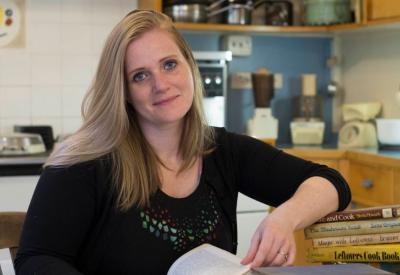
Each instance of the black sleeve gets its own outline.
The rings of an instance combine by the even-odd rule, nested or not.
[[[277,206],[290,198],[295,192],[301,183],[308,178],[314,176],[319,176],[327,179],[334,185],[339,195],[339,206],[338,210],[342,210],[346,208],[351,199],[351,194],[350,189],[346,181],[337,171],[326,166],[314,163],[288,154],[274,147],[256,139],[247,136],[228,133],[233,151],[233,156],[236,174],[238,189],[242,193],[257,200],[273,206]]]
[[[15,263],[16,274],[23,274],[48,275],[52,274],[63,275],[70,275],[81,274],[76,267],[79,250],[87,235],[94,216],[95,206],[95,191],[93,174],[90,167],[77,165],[66,168],[46,168],[42,174],[36,188],[28,210]]]

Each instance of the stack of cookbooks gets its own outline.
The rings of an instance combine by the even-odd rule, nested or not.
[[[350,262],[367,263],[390,263],[389,265],[399,266],[400,260],[400,205],[387,205],[376,207],[355,209],[332,213],[322,218],[314,224],[304,229],[306,239],[311,239],[313,246],[308,252],[308,261],[313,262],[346,263]]]

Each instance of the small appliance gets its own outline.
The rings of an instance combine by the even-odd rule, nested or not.
[[[323,140],[325,124],[322,119],[322,108],[323,98],[316,94],[316,74],[304,74],[302,77],[302,93],[300,96],[294,97],[294,116],[293,120],[290,124],[292,143],[298,145],[318,145],[322,144]]]
[[[226,100],[227,102],[227,62],[232,60],[232,53],[229,51],[198,51],[193,53],[198,65],[200,73],[202,78],[204,90],[203,105],[206,118],[209,125],[219,127],[226,127],[227,108]]]
[[[270,139],[272,143],[277,139],[278,129],[278,120],[274,118],[271,112],[270,104],[272,99],[274,95],[274,78],[273,74],[269,74],[268,70],[265,68],[261,68],[255,73],[251,74],[255,107],[255,111],[253,117],[248,121],[247,126],[247,134],[254,137],[262,139]]]
[[[19,133],[23,133],[40,134],[46,147],[46,151],[51,151],[53,148],[55,140],[54,139],[52,126],[48,125],[15,125],[14,128],[14,132]]]
[[[338,145],[341,148],[374,147],[378,147],[377,136],[377,132],[373,120],[379,113],[382,107],[381,103],[377,102],[370,102],[368,103],[363,103],[343,104],[342,109],[343,119],[345,123],[342,127],[339,132],[339,136]]]
[[[13,133],[9,135],[5,135],[0,137],[0,156],[8,156],[25,155],[29,155],[43,153],[47,150],[46,149],[42,137],[38,134],[31,134]]]
[[[398,118],[379,118],[381,119],[376,119],[377,133],[380,149],[400,149],[400,119]]]

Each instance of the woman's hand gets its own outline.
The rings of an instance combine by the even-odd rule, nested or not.
[[[329,213],[337,210],[339,205],[339,196],[334,185],[324,178],[315,176],[305,180],[299,187],[291,198],[278,207],[264,219],[258,227],[252,238],[249,250],[246,256],[241,262],[243,265],[251,264],[251,267],[268,266],[287,266],[293,264],[296,256],[296,248],[293,232],[302,229]]]
[[[269,266],[285,266],[292,265],[295,259],[296,251],[296,247],[293,232],[294,232],[294,228],[290,221],[286,218],[274,211],[265,218],[263,220],[258,227],[252,238],[249,250],[245,258],[240,262],[245,265],[246,265],[251,263],[251,267]]]

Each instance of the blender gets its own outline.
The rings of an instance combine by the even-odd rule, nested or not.
[[[271,101],[274,95],[274,78],[273,74],[270,74],[266,68],[262,68],[257,70],[257,72],[251,74],[252,83],[254,100],[255,108],[253,117],[248,121],[247,126],[247,134],[253,137],[261,139],[268,139],[270,143],[274,144],[277,138],[278,126],[278,120],[274,118],[271,112]]]

